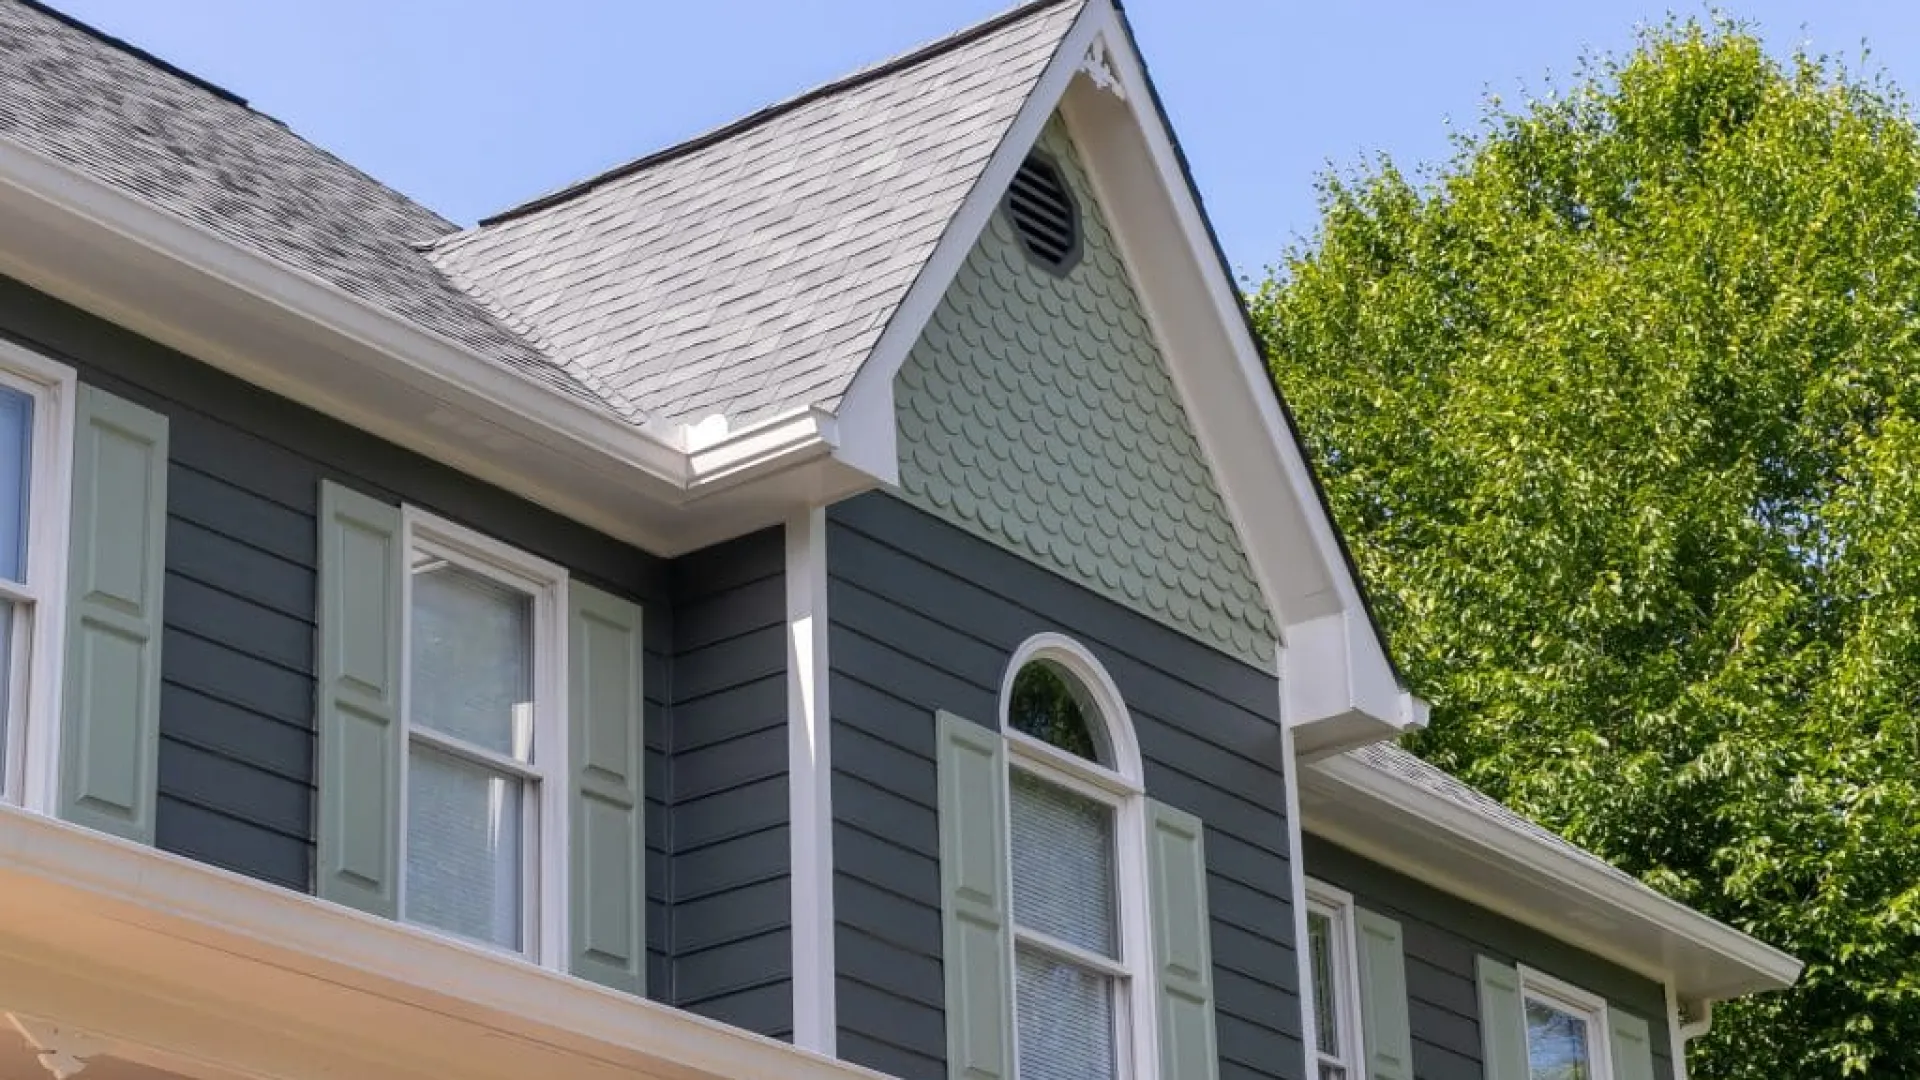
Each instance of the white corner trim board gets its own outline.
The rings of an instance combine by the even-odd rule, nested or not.
[[[198,1076],[355,1075],[371,1080],[456,1075],[473,1080],[524,1080],[528,1076],[566,1075],[573,1080],[627,1080],[636,1074],[706,1080],[775,1076],[795,1080],[881,1080],[879,1074],[653,1002],[606,989],[485,948],[467,945],[29,812],[0,806],[0,1009],[83,1030],[105,1041],[114,1057],[192,1061]]]
[[[790,520],[786,527],[786,593],[788,620],[788,665],[789,803],[793,1024],[795,1046],[830,1056],[836,1054],[837,1028],[832,785],[830,730],[826,539],[824,510],[815,508]]]

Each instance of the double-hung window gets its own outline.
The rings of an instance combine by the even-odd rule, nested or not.
[[[0,801],[49,803],[52,793],[52,768],[58,751],[54,708],[58,678],[72,421],[75,383],[71,370],[11,344],[0,343]]]
[[[454,936],[551,961],[558,928],[564,849],[557,832],[564,815],[564,741],[559,708],[565,571],[449,523],[409,510],[406,535],[404,722],[406,734],[401,912],[404,919]]]
[[[1357,956],[1354,902],[1350,894],[1319,882],[1308,881],[1307,927],[1318,1080],[1363,1080]]]
[[[1036,655],[1018,668],[1011,685],[1004,722],[1009,749],[1008,792],[1014,962],[1015,1049],[1020,1080],[1089,1080],[1136,1075],[1151,1020],[1150,989],[1142,986],[1146,941],[1138,779],[1116,748],[1112,716],[1118,698],[1095,690],[1100,680],[1069,652]]]
[[[1604,999],[1566,983],[1523,967],[1519,969],[1521,998],[1524,1006],[1529,1080],[1611,1080],[1608,1029],[1608,1008]]]

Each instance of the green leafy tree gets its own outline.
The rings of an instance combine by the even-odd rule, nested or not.
[[[1387,161],[1324,182],[1322,228],[1250,297],[1255,319],[1409,679],[1434,704],[1433,726],[1414,748],[1676,896],[1807,960],[1797,988],[1724,1007],[1691,1060],[1699,1078],[1920,1076],[1920,232],[1920,140],[1897,91],[1818,56],[1772,57],[1748,26],[1696,19],[1647,29],[1627,55],[1588,60],[1570,87],[1516,107],[1494,101],[1448,165],[1413,181]]]

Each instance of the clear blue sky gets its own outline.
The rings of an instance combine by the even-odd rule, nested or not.
[[[221,84],[374,175],[462,223],[706,129],[1009,7],[1009,0],[330,0],[324,3],[244,0],[51,0],[58,7]],[[1624,49],[1639,23],[1707,9],[1694,0],[1131,0],[1126,6],[1235,269],[1255,273],[1315,227],[1315,178],[1330,163],[1348,165],[1382,151],[1406,167],[1446,157],[1448,124],[1471,124],[1488,89],[1510,97],[1572,68],[1584,49]],[[1855,61],[1864,40],[1900,86],[1920,90],[1920,5],[1907,0],[1729,0],[1718,8],[1757,22],[1777,53],[1804,42]]]

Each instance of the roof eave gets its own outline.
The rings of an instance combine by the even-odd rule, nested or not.
[[[1648,978],[1671,985],[1680,999],[1691,1002],[1719,1000],[1788,987],[1796,981],[1803,966],[1798,959],[1612,870],[1595,857],[1550,843],[1347,754],[1319,761],[1303,769],[1302,792],[1322,795],[1303,804],[1303,828],[1367,857],[1599,955]],[[1599,933],[1569,914],[1575,901],[1604,909],[1634,932]],[[1525,904],[1512,884],[1547,882],[1562,901],[1551,906]],[[1369,820],[1390,819],[1391,834],[1370,828]],[[1474,860],[1471,868],[1460,864],[1463,853]]]
[[[32,149],[0,137],[0,209],[9,221],[8,243],[0,246],[0,273],[250,382],[479,477],[656,554],[674,555],[771,523],[818,492],[852,493],[873,482],[832,459],[838,437],[832,418],[812,408],[777,417],[689,448],[682,432],[644,429],[322,280]]]

